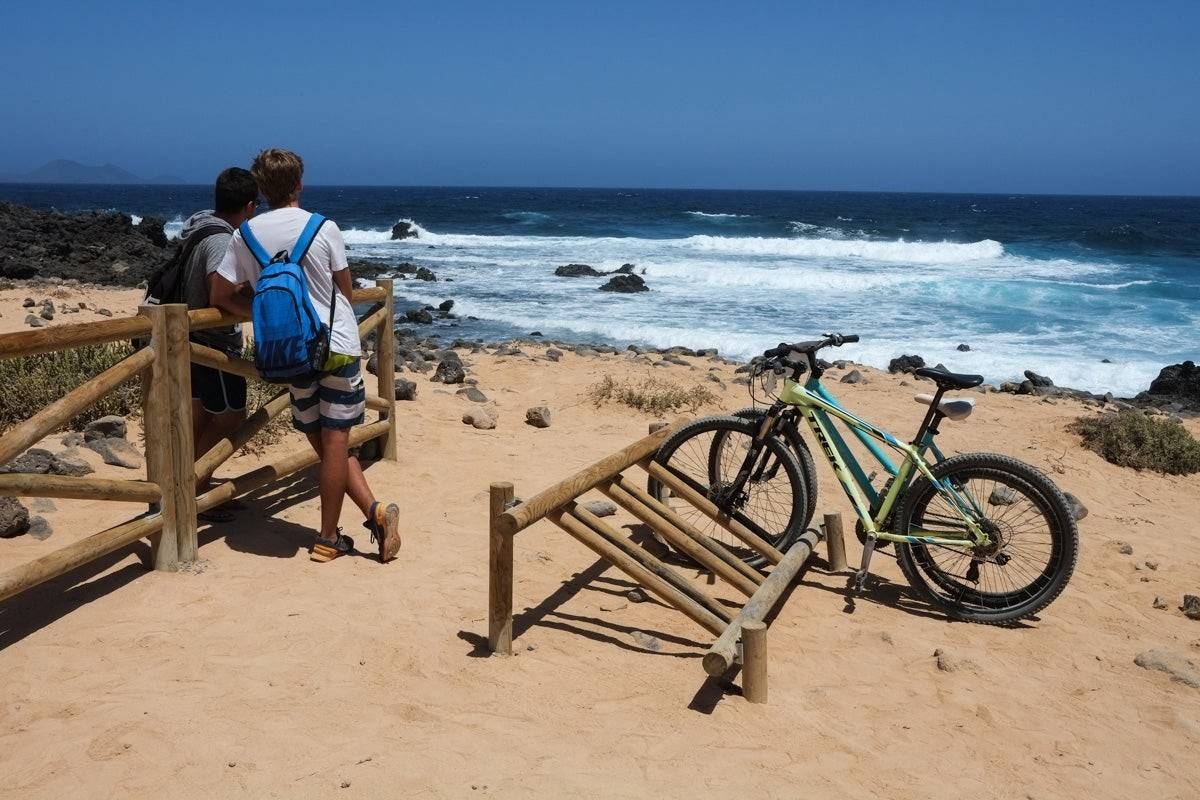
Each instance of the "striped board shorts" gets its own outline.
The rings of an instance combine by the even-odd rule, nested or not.
[[[348,429],[363,422],[365,410],[365,388],[358,357],[311,381],[292,384],[290,388],[293,422],[294,428],[306,433],[318,432],[321,428],[334,429]]]

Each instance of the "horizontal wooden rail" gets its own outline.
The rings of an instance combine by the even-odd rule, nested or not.
[[[46,555],[0,574],[0,602],[46,581],[58,577],[134,542],[160,532],[164,521],[159,514],[140,517],[92,535]]]
[[[392,403],[381,397],[368,393],[365,398],[365,404],[368,409],[379,411],[390,411],[392,408]]]
[[[722,676],[736,661],[736,644],[740,636],[743,624],[750,622],[762,622],[779,600],[785,590],[791,585],[799,571],[815,548],[819,537],[814,531],[807,531],[793,544],[784,557],[729,625],[720,635],[703,658],[703,667],[710,676]]]
[[[382,324],[386,320],[387,310],[385,306],[380,305],[374,308],[367,314],[363,317],[358,326],[358,330],[360,339],[364,338]]]
[[[197,498],[197,511],[203,512],[227,502],[235,498],[320,462],[320,458],[314,450],[307,448],[282,458],[271,464],[264,465],[224,482]],[[391,424],[385,420],[353,428],[349,438],[349,446],[357,446],[366,441],[386,435]]]
[[[78,347],[124,341],[150,334],[150,321],[143,317],[132,316],[0,334],[0,360],[45,353]]]
[[[220,351],[192,341],[190,345],[190,357],[192,362],[228,373],[244,377],[258,379],[260,374],[252,362]]]
[[[146,481],[101,479],[43,474],[16,473],[12,474],[0,474],[0,496],[24,496],[85,499],[147,503],[158,503],[161,499],[161,489],[157,484]]]
[[[49,434],[59,429],[102,397],[149,366],[155,358],[154,349],[148,347],[134,353],[45,407],[36,414],[11,429],[0,438],[0,464],[7,463]]]
[[[195,464],[195,478],[198,483],[208,479],[218,467],[249,442],[274,419],[290,407],[290,394],[288,389],[283,389],[246,419],[235,431],[215,444],[209,451],[198,459]]]
[[[784,556],[779,550],[738,521],[724,514],[709,500],[665,467],[649,458],[644,458],[639,463],[651,476],[670,489],[675,494],[724,527],[746,544],[761,554],[774,564],[779,564]]]
[[[596,462],[550,487],[512,509],[500,515],[497,522],[498,528],[506,534],[514,535],[572,499],[592,489],[633,465],[655,453],[668,436],[687,422],[682,419],[672,425],[661,429],[637,441],[623,449]]]
[[[189,331],[195,331],[228,326],[249,321],[248,318],[235,315],[217,308],[212,307],[192,310],[188,311]],[[351,304],[358,304],[384,302],[386,291],[380,287],[356,288],[351,295]]]

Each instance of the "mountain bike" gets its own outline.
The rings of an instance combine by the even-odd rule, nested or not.
[[[942,421],[967,419],[975,401],[945,396],[946,391],[980,386],[984,378],[925,367],[914,374],[934,381],[936,392],[916,398],[929,406],[913,439],[908,443],[845,409],[820,382],[826,366],[815,355],[822,349],[858,341],[858,337],[832,334],[818,340],[779,346],[765,351],[752,373],[751,386],[760,378],[774,402],[762,412],[751,410],[751,417],[725,416],[700,419],[679,430],[662,445],[655,459],[726,513],[783,550],[806,528],[815,504],[816,482],[802,460],[812,458],[797,429],[803,418],[854,508],[863,541],[862,561],[847,583],[848,601],[863,591],[873,554],[882,543],[895,543],[897,561],[907,581],[919,595],[955,618],[978,622],[1005,623],[1033,615],[1051,603],[1065,588],[1077,560],[1078,530],[1061,489],[1036,468],[1005,455],[975,452],[946,458],[934,441]],[[847,427],[889,476],[879,491],[834,425]],[[652,481],[650,493],[668,504],[671,499],[664,487]],[[884,446],[899,454],[898,465],[888,458]]]

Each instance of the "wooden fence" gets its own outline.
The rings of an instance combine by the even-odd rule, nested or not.
[[[142,306],[137,316],[31,330],[0,335],[0,360],[149,336],[149,345],[79,386],[0,436],[0,464],[7,463],[49,434],[59,430],[95,402],[136,376],[142,379],[146,480],[119,480],[34,474],[0,474],[0,495],[89,499],[150,504],[151,511],[0,574],[0,601],[73,570],[140,539],[149,538],[154,569],[173,570],[197,557],[197,514],[317,463],[320,459],[309,447],[225,481],[198,497],[195,488],[290,405],[286,387],[251,415],[239,428],[197,460],[192,447],[190,362],[253,378],[258,375],[252,363],[189,341],[189,332],[230,325],[244,320],[213,308],[189,311],[185,305]],[[377,421],[354,428],[350,438],[351,447],[380,438],[383,459],[396,460],[394,300],[392,280],[378,280],[376,287],[354,290],[352,303],[372,305],[358,326],[361,337],[376,331],[377,394],[368,393],[367,407],[380,413]]]
[[[690,482],[653,459],[661,444],[687,420],[657,431],[544,490],[528,500],[513,506],[514,488],[510,482],[495,483],[490,486],[489,551],[489,647],[494,654],[512,654],[513,536],[538,520],[547,519],[717,638],[703,659],[704,670],[711,676],[723,676],[738,662],[743,663],[743,695],[752,702],[767,702],[766,620],[813,551],[822,534],[811,529],[783,553],[737,520],[726,516]],[[579,496],[596,488],[674,547],[748,598],[737,613],[687,580],[648,550],[621,534],[576,501]],[[637,464],[679,499],[700,511],[774,566],[766,575],[751,567],[725,545],[700,530],[621,473]]]

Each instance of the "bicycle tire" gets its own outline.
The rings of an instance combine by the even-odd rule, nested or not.
[[[996,511],[984,516],[1001,541],[997,553],[1012,559],[1002,566],[988,561],[980,562],[960,549],[906,542],[897,546],[897,561],[907,581],[917,594],[953,617],[967,621],[991,624],[1007,624],[1039,613],[1061,594],[1073,573],[1078,555],[1078,530],[1067,501],[1053,481],[1033,467],[1009,456],[987,453],[972,453],[955,456],[933,466],[930,471],[939,481],[952,480],[960,490],[969,493],[978,507],[1011,509],[1024,501],[1028,509],[1015,520],[1005,518],[1009,511]],[[901,535],[925,522],[926,511],[934,498],[943,497],[927,477],[921,476],[908,488],[894,530]],[[968,560],[968,575],[964,579],[945,570],[931,553],[935,550],[958,553],[958,563]],[[1045,524],[1046,544],[1017,539],[1027,533],[1015,524],[1035,525],[1037,514]],[[1010,591],[986,591],[980,588],[981,562],[1002,588],[1007,579]],[[975,480],[990,481],[994,488],[981,503],[966,481]],[[1038,569],[1021,553],[1044,553],[1047,562]],[[997,485],[1009,493],[1001,503],[993,500]],[[1019,558],[1026,559],[1011,571],[1003,572]],[[1027,586],[1018,587],[1014,581],[1031,579]],[[976,570],[973,582],[970,570]]]

